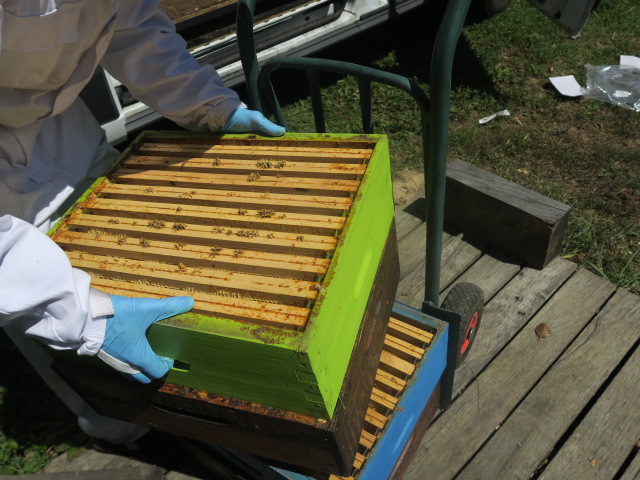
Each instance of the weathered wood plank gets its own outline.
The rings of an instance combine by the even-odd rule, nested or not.
[[[570,207],[562,203],[528,189],[460,160],[448,164],[445,207],[445,221],[459,227],[465,232],[484,240],[522,259],[537,268],[542,268],[558,255],[567,226]]]
[[[403,206],[400,206],[395,209],[395,217],[398,242],[400,243],[404,236],[425,222],[425,208],[424,192],[408,204]],[[425,240],[424,236],[421,243],[424,244]]]
[[[440,278],[441,288],[445,288],[479,259],[482,254],[481,245],[474,245],[465,240],[462,233],[443,242]],[[426,261],[424,252],[422,256],[412,256],[414,269],[403,277],[401,272],[401,277],[396,298],[398,301],[415,308],[420,308],[424,299]],[[407,255],[400,245],[400,247],[400,259]]]
[[[540,478],[548,480],[559,478],[614,478],[620,468],[631,452],[636,449],[636,443],[640,437],[640,358],[640,349],[636,348],[635,352],[624,365],[589,412],[549,464]],[[640,310],[640,297],[625,292],[615,312],[621,318],[615,323],[631,325],[627,329],[618,328],[618,337],[608,343],[607,353],[591,358],[590,351],[580,355],[589,369],[588,377],[581,377],[578,370],[571,384],[579,389],[578,383],[589,384],[598,380],[594,376],[594,371],[603,363],[611,363],[624,354],[629,343],[640,335],[637,326]],[[593,334],[593,340],[589,338],[590,344],[598,341],[598,330],[609,327],[610,322],[615,321],[610,314],[602,319]],[[560,382],[554,388],[561,389],[565,388]],[[589,348],[585,341],[584,351]]]
[[[446,412],[442,414],[426,433],[406,476],[406,480],[422,480],[427,470],[433,478],[443,479],[453,477],[489,438],[507,417],[523,396],[544,374],[547,369],[598,310],[614,290],[614,285],[585,270],[579,270],[552,298],[530,322],[531,328],[525,328],[507,345],[501,353],[478,378],[479,392],[474,388],[466,389]],[[541,322],[547,322],[554,331],[554,341],[539,345],[533,331],[534,325]],[[583,296],[584,291],[591,292],[587,298]]]
[[[480,472],[487,478],[529,478],[541,462],[592,398],[640,336],[637,326],[640,298],[627,292],[620,291],[606,303],[600,312],[586,327],[495,434],[457,478],[464,479],[476,478]],[[574,450],[582,461],[565,464],[565,468],[549,474],[548,478],[586,478],[596,473],[604,478],[612,478],[640,436],[640,406],[637,401],[640,390],[640,369],[636,368],[630,378],[626,377],[624,394],[618,390],[619,399],[611,391],[612,401],[619,407],[615,423],[609,422],[615,414],[601,410],[590,423],[579,429],[580,437]],[[561,335],[568,322],[564,321],[554,322],[551,336],[536,342],[537,350],[553,349],[557,333]],[[589,459],[600,457],[597,467],[590,467]],[[603,426],[609,431],[604,442],[600,442]],[[640,366],[640,353],[633,365]],[[629,409],[631,401],[636,407],[635,412]],[[618,430],[623,424],[629,432]],[[526,332],[534,338],[530,326]]]
[[[425,264],[424,260],[426,256],[426,225],[422,223],[406,233],[399,241],[400,261],[400,278],[402,279],[412,274],[422,276],[422,280],[424,281]],[[451,234],[443,232],[442,242],[444,247],[452,238]]]
[[[201,480],[211,474],[211,472],[207,471],[191,459],[187,459],[165,474],[164,480]]]
[[[485,367],[535,314],[563,283],[576,271],[577,267],[574,263],[558,257],[544,269],[540,270],[525,268],[520,272],[492,299],[486,304],[480,326],[473,346],[463,366],[456,371],[454,383],[454,396],[458,395]],[[484,288],[484,282],[477,283]]]
[[[640,480],[640,451],[637,451],[635,456],[630,463],[625,471],[619,479],[620,480]]]
[[[520,262],[512,256],[494,248],[490,248],[467,270],[451,284],[443,290],[440,296],[441,303],[456,283],[466,282],[481,286],[484,294],[485,302],[487,302],[507,283],[521,270]]]
[[[141,462],[134,466],[126,466],[118,468],[111,468],[103,470],[93,470],[50,473],[27,474],[12,476],[14,480],[115,480],[161,480],[165,479],[164,472],[161,468],[153,465],[143,464]]]
[[[48,464],[43,470],[45,473],[97,471],[111,469],[116,469],[146,465],[138,460],[125,456],[99,452],[93,449],[87,449],[80,455],[76,457],[71,461],[67,460],[65,455],[60,456]]]

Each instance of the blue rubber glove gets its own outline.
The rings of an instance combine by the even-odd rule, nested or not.
[[[285,128],[278,125],[272,122],[265,117],[260,112],[243,108],[236,108],[232,113],[224,126],[220,130],[221,133],[254,133],[262,135],[276,137],[284,134]]]
[[[184,296],[161,299],[135,298],[114,295],[110,295],[114,310],[114,314],[107,319],[105,338],[101,349],[98,353],[98,357],[117,370],[143,383],[149,383],[154,379],[163,377],[173,366],[173,359],[157,356],[152,350],[146,338],[146,331],[154,323],[172,316],[189,311],[194,306],[194,300],[190,297]]]

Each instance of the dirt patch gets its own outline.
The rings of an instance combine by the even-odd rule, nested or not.
[[[393,183],[394,203],[395,207],[407,205],[411,200],[417,196],[418,192],[424,189],[424,178],[422,170],[418,170],[406,168],[393,173]]]

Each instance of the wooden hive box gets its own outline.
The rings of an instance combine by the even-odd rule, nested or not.
[[[387,142],[384,136],[287,134],[279,139],[238,135],[217,136],[182,132],[143,132],[123,154],[121,161],[103,178],[98,179],[49,234],[65,250],[73,265],[93,275],[92,285],[108,293],[137,297],[192,296],[195,300],[194,310],[151,326],[147,337],[156,353],[176,359],[176,364],[165,379],[167,383],[328,420],[334,413],[380,261],[392,227],[393,203]]]

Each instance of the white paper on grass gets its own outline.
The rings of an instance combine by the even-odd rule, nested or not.
[[[620,65],[596,66],[586,65],[587,73],[587,87],[581,87],[573,75],[557,77],[550,77],[551,82],[559,93],[565,96],[572,97],[584,96],[586,98],[607,102],[640,113],[640,58],[628,55],[620,55]]]
[[[565,75],[567,76],[550,77],[550,80],[559,93],[565,96],[575,97],[584,95],[587,91],[587,89],[579,85],[579,84],[573,75]],[[640,68],[640,58],[635,56],[625,55],[620,55],[620,66],[631,66],[636,68]]]

